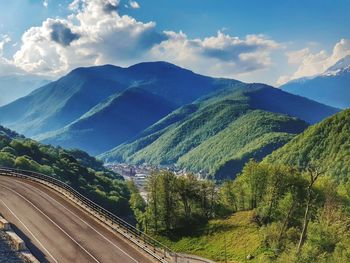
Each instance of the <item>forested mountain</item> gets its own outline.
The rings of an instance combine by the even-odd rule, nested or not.
[[[122,178],[118,175],[104,168],[102,162],[98,161],[86,153],[76,149],[66,150],[42,144],[30,139],[25,138],[10,130],[0,126],[0,166],[35,171],[54,177],[68,184],[86,196],[113,212],[121,216],[130,216],[131,212],[128,202],[130,195],[128,188]]]
[[[318,76],[310,78],[306,78],[292,81],[286,84],[281,86],[281,89],[291,93],[306,97],[311,99],[334,107],[341,108],[350,108],[350,55],[340,60],[334,65],[327,70],[322,74]]]
[[[125,143],[106,153],[98,156],[107,162],[115,162],[148,163],[166,165],[174,164],[196,171],[203,170],[219,179],[226,177],[232,177],[240,171],[246,161],[250,158],[260,159],[287,142],[296,134],[302,132],[307,126],[306,122],[313,123],[337,112],[337,110],[295,95],[290,94],[263,84],[248,84],[238,83],[233,87],[221,90],[173,112],[141,133],[138,137]]]
[[[179,177],[167,171],[153,173],[147,185],[150,203],[144,203],[143,213],[137,212],[139,224],[158,237],[170,247],[184,253],[191,253],[220,261],[246,262],[249,255],[251,262],[302,263],[337,263],[350,261],[350,179],[350,154],[350,110],[344,110],[309,128],[260,162],[252,160],[247,162],[239,175],[233,180],[226,180],[215,188],[213,182],[200,180],[190,174]],[[222,253],[222,247],[226,248],[226,254]],[[167,199],[168,195],[174,198]]]
[[[118,145],[131,138],[175,109],[175,104],[140,88],[131,88],[110,97],[93,108],[81,117],[63,129],[45,134],[36,138],[43,142],[69,148],[78,148],[87,151],[91,154],[96,155],[111,149],[111,145]]]
[[[7,105],[0,108],[0,123],[16,130],[27,136],[31,136],[59,129],[78,119],[94,107],[108,98],[129,88],[133,88],[138,87],[171,102],[178,107],[190,102],[204,95],[220,88],[238,82],[233,80],[220,80],[199,75],[187,70],[165,62],[152,62],[138,64],[127,68],[123,68],[109,65],[75,69],[67,75],[36,90],[30,94]],[[110,122],[113,120],[113,116],[105,116],[110,118]]]
[[[350,110],[345,110],[325,120],[320,123],[310,127],[306,131],[295,138],[283,147],[277,150],[267,157],[266,158],[266,162],[277,163],[281,163],[305,168],[311,165],[331,176],[340,180],[349,181],[350,167]]]

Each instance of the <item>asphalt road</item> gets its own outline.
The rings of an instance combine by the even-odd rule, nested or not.
[[[78,207],[69,201],[64,199],[61,195],[48,188],[37,183],[22,179],[0,176],[0,213],[17,228],[15,230],[26,242],[28,247],[35,256],[42,262],[65,263],[82,263],[97,262],[106,263],[111,262],[115,263],[154,262],[152,258],[145,254],[118,235],[113,233],[99,223],[88,214]]]

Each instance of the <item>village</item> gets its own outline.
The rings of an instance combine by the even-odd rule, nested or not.
[[[207,177],[209,174],[203,171],[197,172],[193,172],[186,169],[181,168],[175,165],[161,165],[139,164],[115,163],[111,164],[106,164],[105,166],[110,169],[116,173],[120,174],[126,180],[132,180],[138,188],[142,197],[146,200],[147,196],[147,192],[146,187],[148,178],[153,171],[164,170],[171,171],[177,176],[183,176],[189,173],[193,173],[195,175],[199,178],[203,179]]]

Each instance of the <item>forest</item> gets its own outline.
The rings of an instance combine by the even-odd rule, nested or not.
[[[104,168],[103,163],[90,156],[86,153],[78,149],[64,150],[63,148],[42,144],[30,139],[28,139],[0,126],[0,163],[2,167],[15,168],[37,172],[52,176],[68,184],[86,196],[110,211],[122,217],[129,217],[133,215],[128,203],[130,195],[129,189],[121,176],[116,174],[111,171]]]
[[[163,240],[177,241],[182,237],[196,236],[199,228],[203,228],[212,220],[229,217],[233,214],[243,211],[251,211],[249,220],[258,228],[261,236],[258,255],[253,255],[262,262],[350,262],[350,256],[350,183],[341,183],[311,165],[302,170],[291,166],[273,164],[251,160],[245,166],[241,174],[234,180],[227,180],[219,186],[215,185],[212,181],[200,180],[190,174],[181,178],[168,171],[160,171],[153,173],[147,185],[149,193],[147,203],[138,195],[136,188],[132,189],[130,204],[137,218],[139,228]],[[215,259],[223,261],[223,257]]]

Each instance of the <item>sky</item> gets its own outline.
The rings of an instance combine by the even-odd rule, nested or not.
[[[164,60],[206,75],[233,78],[248,82],[261,82],[277,86],[294,79],[320,74],[340,59],[350,54],[350,0],[344,0],[176,0],[7,0],[0,0],[0,75],[23,74],[38,75],[44,78],[55,79],[67,73],[76,67],[109,64],[128,66],[139,62]]]

